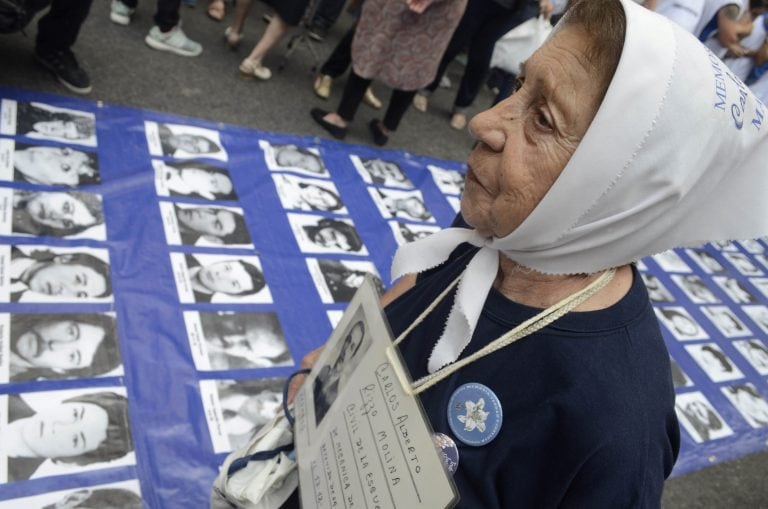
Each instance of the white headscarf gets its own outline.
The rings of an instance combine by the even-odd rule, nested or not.
[[[768,110],[728,68],[693,37],[672,22],[628,0],[621,0],[627,19],[625,41],[618,67],[595,118],[567,165],[543,199],[517,229],[504,238],[483,238],[474,230],[450,228],[398,249],[392,268],[393,278],[430,269],[442,263],[459,243],[468,242],[481,248],[471,261],[459,286],[444,332],[427,363],[430,372],[455,360],[468,344],[498,270],[499,251],[519,264],[550,274],[592,273],[625,264],[674,247],[699,245],[709,241],[753,238],[768,234]]]

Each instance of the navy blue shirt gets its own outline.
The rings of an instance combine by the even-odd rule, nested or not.
[[[419,395],[434,430],[454,438],[461,457],[454,478],[461,496],[459,507],[472,508],[623,507],[659,507],[665,478],[670,474],[679,449],[679,430],[675,412],[669,357],[640,275],[633,268],[634,281],[628,294],[614,305],[604,310],[570,313],[536,333],[472,363]],[[447,421],[447,405],[452,394],[462,383],[479,382],[494,391],[502,403],[503,421],[499,435],[489,444],[478,447],[464,445],[452,434]],[[443,265],[420,276],[415,286],[388,306],[385,311],[396,338],[466,266],[477,248],[462,244]],[[488,297],[473,338],[461,357],[466,357],[541,310],[514,303],[493,288]],[[414,380],[426,374],[429,355],[442,330],[453,301],[453,291],[399,346]]]

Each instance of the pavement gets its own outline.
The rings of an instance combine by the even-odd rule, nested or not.
[[[288,61],[284,61],[285,41],[266,59],[265,64],[276,71],[272,79],[265,82],[244,79],[239,76],[238,65],[262,34],[265,26],[261,18],[267,7],[257,2],[248,21],[240,50],[233,52],[226,48],[223,36],[231,11],[224,22],[214,22],[205,15],[205,1],[193,9],[182,7],[183,28],[190,37],[204,45],[204,51],[199,57],[185,58],[149,49],[143,41],[152,24],[155,2],[141,2],[130,26],[118,26],[109,21],[109,0],[96,0],[74,48],[76,55],[92,77],[93,91],[86,99],[112,104],[139,108],[239,125],[271,132],[327,137],[326,133],[310,120],[309,111],[312,107],[335,108],[340,98],[344,79],[336,80],[331,98],[325,101],[316,97],[312,90],[314,58],[305,45],[300,45]],[[768,508],[768,452],[761,452],[733,461],[722,463],[700,471],[668,480],[663,497],[663,508]],[[452,130],[447,123],[461,68],[455,65],[448,72],[454,83],[453,89],[439,89],[431,100],[428,113],[409,110],[387,148],[452,160],[465,160],[473,144],[468,132]],[[33,22],[27,29],[28,34],[0,35],[0,85],[65,95],[73,95],[36,64],[32,55],[36,26]],[[356,144],[372,144],[366,127],[369,119],[382,117],[383,113],[362,105],[345,141]],[[324,43],[313,45],[320,59],[325,58],[352,21],[345,14]],[[492,93],[484,90],[469,113],[473,114],[491,106]],[[386,102],[390,93],[382,84],[374,84],[375,92]]]

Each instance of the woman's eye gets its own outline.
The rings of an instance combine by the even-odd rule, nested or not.
[[[513,89],[513,93],[519,91],[522,87],[524,83],[525,79],[524,77],[520,77],[516,78],[515,83]]]
[[[539,110],[536,114],[536,123],[539,128],[543,130],[550,131],[554,128],[553,127],[547,116],[543,111]]]

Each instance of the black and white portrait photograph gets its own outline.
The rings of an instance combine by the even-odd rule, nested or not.
[[[350,321],[347,329],[343,334],[343,339],[335,344],[326,364],[322,366],[313,382],[313,393],[315,420],[315,426],[318,427],[332,406],[339,392],[346,384],[349,378],[372,343],[370,336],[366,331],[365,322],[360,318]]]
[[[118,376],[124,373],[120,354],[115,316],[111,313],[97,314],[36,314],[0,314],[0,383]]]
[[[0,501],[0,509],[18,509],[22,507],[26,509],[144,509],[138,480],[134,479],[115,483],[86,486],[58,491],[54,491],[32,496]]]
[[[404,171],[397,163],[376,158],[365,158],[354,155],[350,155],[353,164],[363,180],[368,184],[392,187],[404,189],[413,189],[414,185],[409,179]]]
[[[72,144],[84,145],[93,147],[97,145],[96,138],[95,118],[94,113],[58,107],[38,102],[18,102],[3,98],[0,116],[0,134],[24,136],[30,138],[49,140]]]
[[[233,207],[185,204],[161,201],[159,203],[166,239],[169,245],[189,245],[213,247],[253,248],[250,234],[247,228],[242,208]]]
[[[670,358],[670,364],[671,368],[673,385],[675,388],[688,387],[693,385],[691,380],[688,376],[674,359]]]
[[[465,183],[465,175],[461,172],[455,170],[451,170],[432,165],[427,165],[427,169],[431,174],[434,181],[439,190],[444,194],[453,195],[459,195],[463,192]]]
[[[722,273],[726,270],[722,263],[718,259],[715,255],[704,249],[686,249],[685,252],[705,273],[710,274]]]
[[[729,436],[734,433],[730,427],[701,392],[676,394],[675,407],[679,421],[682,426],[696,443],[700,443]]]
[[[685,308],[677,306],[673,307],[654,307],[657,316],[674,338],[680,341],[696,340],[701,339],[709,339],[708,334],[690,314]]]
[[[338,214],[349,214],[335,185],[329,180],[310,179],[288,174],[277,173],[272,175],[281,204],[285,209],[296,210],[330,212]]]
[[[384,286],[373,262],[363,261],[335,260],[308,258],[307,265],[310,273],[323,303],[330,304],[350,301],[357,290],[362,284],[368,274],[374,278],[373,282],[381,295],[384,291]]]
[[[671,272],[688,273],[692,272],[691,268],[688,265],[678,254],[675,250],[669,250],[664,252],[656,254],[651,257],[657,263],[660,268],[666,272]]]
[[[66,247],[38,245],[0,245],[0,269],[8,266],[10,270],[0,270],[0,301],[21,302],[108,302],[113,299],[110,274],[108,250],[84,247]]]
[[[0,397],[0,408],[7,410],[8,421],[0,432],[3,437],[0,447],[0,454],[7,459],[7,478],[0,481],[13,482],[50,476],[77,473],[90,470],[135,464],[134,448],[130,430],[126,392],[124,387],[100,387],[66,390],[13,394]]]
[[[403,219],[423,222],[434,223],[435,219],[426,207],[423,197],[420,191],[416,190],[409,191],[385,189],[373,187],[368,187],[368,191],[382,217],[387,218]]]
[[[759,428],[768,427],[768,402],[753,384],[749,383],[723,387],[722,386],[721,390],[750,426],[754,428]]]
[[[302,147],[295,144],[283,144],[271,143],[264,140],[260,140],[259,145],[264,152],[266,165],[270,171],[290,171],[310,176],[321,177],[330,177],[328,170],[323,162],[319,150],[315,148]]]
[[[106,240],[106,230],[101,195],[82,191],[33,191],[5,188],[0,188],[0,232],[5,235],[47,236],[60,238]]]
[[[179,159],[214,159],[225,162],[229,159],[221,142],[220,133],[215,130],[185,125],[159,123],[147,121],[144,126],[150,154],[154,156],[164,156]]]
[[[188,337],[196,368],[201,371],[264,368],[293,365],[293,363],[281,325],[276,314],[271,312],[227,311],[203,312],[185,311],[184,318]]]
[[[741,274],[745,276],[760,276],[764,275],[763,271],[745,254],[740,252],[723,252],[723,257]]]
[[[749,239],[747,240],[741,240],[736,243],[740,245],[749,253],[754,254],[765,253],[765,247],[759,240],[753,239]]]
[[[656,303],[670,303],[675,302],[675,298],[658,277],[647,273],[641,273],[641,276],[646,286],[650,300]]]
[[[763,376],[768,375],[768,347],[759,339],[735,340],[733,345],[746,360],[755,370],[759,374]]]
[[[316,215],[287,213],[287,215],[294,235],[301,251],[307,253],[322,253],[368,255],[368,251],[362,241],[351,219],[331,218]]]
[[[768,256],[764,253],[753,253],[752,255],[757,262],[761,265],[763,270],[768,270]]]
[[[674,274],[669,276],[685,295],[695,304],[704,304],[719,303],[720,299],[713,293],[701,277],[694,275],[686,275]]]
[[[713,276],[712,280],[716,283],[733,302],[741,304],[753,304],[759,301],[757,298],[748,288],[746,284],[733,277],[721,276]]]
[[[282,394],[285,378],[267,378],[255,380],[200,380],[200,390],[214,452],[219,453],[228,452],[247,445],[249,439],[274,417],[278,411],[282,410]]]
[[[748,278],[749,281],[764,297],[768,299],[768,278],[762,277],[754,277],[752,278]]]
[[[722,335],[729,338],[752,336],[752,332],[735,314],[728,306],[705,306],[701,308],[702,313],[712,322]]]
[[[92,185],[100,183],[100,177],[98,159],[96,154],[79,148],[63,147],[17,143],[9,139],[0,139],[0,180],[52,186],[61,186],[74,187]]]
[[[739,369],[729,358],[716,343],[711,342],[709,343],[690,344],[685,346],[686,350],[701,368],[713,382],[720,382],[739,379],[745,377]]]
[[[164,196],[191,198],[205,200],[234,201],[238,199],[230,174],[226,169],[195,161],[176,162],[172,163],[153,159],[152,163],[155,173],[155,183],[156,191],[159,196]]]
[[[746,305],[741,308],[759,328],[766,334],[768,334],[768,307],[761,305]]]
[[[170,253],[171,261],[180,302],[189,303],[272,303],[272,296],[264,276],[260,260],[257,256],[239,255]]]
[[[709,244],[719,251],[737,252],[738,248],[733,242],[729,241],[714,241]]]
[[[402,245],[408,243],[424,238],[442,229],[438,226],[422,224],[406,223],[394,220],[390,220],[388,223],[393,233],[393,235],[398,245]]]

